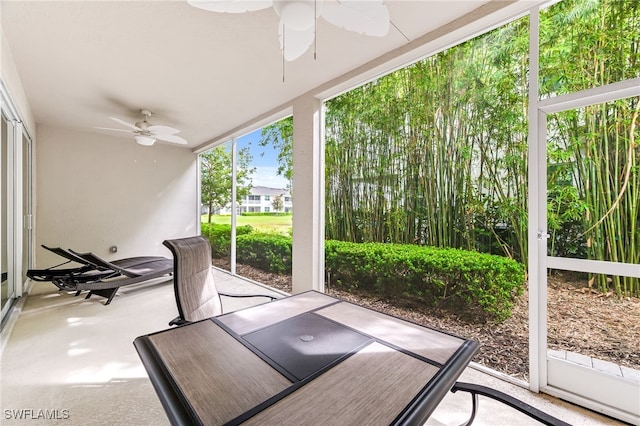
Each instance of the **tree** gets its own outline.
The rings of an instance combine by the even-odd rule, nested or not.
[[[202,203],[208,206],[208,222],[211,223],[211,217],[214,210],[222,209],[230,205],[232,197],[232,154],[230,149],[226,146],[218,146],[200,155],[201,167],[201,197]],[[239,201],[245,196],[249,194],[252,187],[251,175],[256,169],[249,167],[252,157],[247,148],[238,151],[236,192],[236,200]]]
[[[640,137],[640,97],[632,96],[625,99],[578,108],[549,115],[548,119],[548,215],[554,255],[633,264],[640,264],[640,153],[637,142]],[[640,2],[603,0],[593,1],[566,0],[555,5],[541,15],[540,70],[542,76],[540,90],[544,97],[575,92],[640,76]],[[640,295],[640,279],[615,275],[595,274],[590,276],[590,284],[604,292],[612,290],[619,296]]]
[[[526,73],[528,38],[528,21],[522,19],[390,74],[326,102],[325,149],[326,238],[344,241],[410,243],[469,249],[504,254],[526,262],[526,180],[527,90]]]
[[[286,178],[288,182],[288,190],[292,191],[293,169],[293,117],[288,117],[270,125],[263,127],[261,135],[260,146],[265,147],[271,145],[274,149],[278,150],[278,164],[277,174]]]
[[[284,204],[283,199],[281,195],[276,195],[278,196],[275,196],[272,202],[272,206],[275,212],[278,212],[283,210]]]

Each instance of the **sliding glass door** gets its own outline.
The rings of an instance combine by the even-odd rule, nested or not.
[[[32,263],[32,234],[33,230],[32,203],[32,141],[10,100],[4,86],[0,86],[1,109],[0,132],[1,145],[0,156],[0,265],[1,278],[0,309],[3,325],[15,301],[22,295],[27,283],[26,273]]]

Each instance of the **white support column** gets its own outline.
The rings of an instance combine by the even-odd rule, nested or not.
[[[530,390],[537,392],[546,385],[546,323],[547,319],[546,280],[546,183],[546,156],[545,151],[546,135],[546,127],[544,117],[539,110],[539,68],[538,64],[539,52],[539,8],[533,8],[530,13],[529,78],[528,145],[528,179],[529,183],[528,218],[528,257],[529,313],[529,350]]]
[[[309,290],[324,291],[324,147],[323,139],[324,133],[322,102],[311,96],[304,96],[296,100],[293,105],[293,246],[292,290],[294,294]]]
[[[237,152],[237,141],[236,137],[233,137],[231,143],[232,157],[231,155],[232,167],[231,203],[231,215],[230,258],[230,273],[235,276],[237,269],[236,257],[237,251],[236,239],[237,215],[237,163],[238,159]]]

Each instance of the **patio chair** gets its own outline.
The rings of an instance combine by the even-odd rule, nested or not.
[[[469,426],[473,423],[478,407],[478,395],[488,397],[507,405],[519,411],[545,425],[552,426],[571,426],[570,424],[556,418],[520,400],[509,395],[491,388],[481,385],[462,382],[457,382],[450,391],[454,393],[458,391],[471,393],[472,399],[472,411],[469,420],[461,426]]]
[[[221,296],[232,297],[262,297],[274,300],[275,296],[260,294],[237,294],[221,293],[217,291],[212,272],[212,262],[211,247],[207,239],[201,236],[197,236],[178,239],[166,240],[162,243],[171,251],[174,257],[174,290],[179,316],[169,322],[169,325],[181,325],[201,320],[222,314]]]
[[[85,276],[61,277],[53,280],[54,284],[61,288],[70,289],[78,291],[89,290],[86,300],[93,295],[97,295],[107,298],[105,305],[109,305],[120,287],[144,282],[173,273],[173,263],[171,259],[159,256],[126,258],[118,261],[109,262],[90,252],[86,253],[76,252],[70,249],[69,252],[82,259],[102,272],[111,272],[106,276],[95,279],[89,279]]]

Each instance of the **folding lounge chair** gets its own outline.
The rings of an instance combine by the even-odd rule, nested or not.
[[[217,291],[212,272],[211,247],[207,239],[200,236],[167,240],[162,243],[170,249],[174,257],[174,290],[179,316],[169,322],[169,325],[181,325],[186,324],[222,314],[222,306],[220,296],[233,297],[263,297],[272,300],[277,298],[275,296],[263,294],[237,294],[221,293]]]
[[[153,261],[167,261],[168,259],[159,256],[145,257],[142,256],[120,259],[109,262],[103,261],[100,265],[82,257],[72,251],[63,249],[59,247],[48,247],[42,244],[42,247],[67,260],[60,264],[44,269],[31,269],[27,271],[27,276],[35,281],[50,281],[61,290],[70,290],[77,291],[76,296],[81,292],[76,289],[77,283],[90,283],[120,276],[121,272],[115,270],[111,267],[107,267],[106,263],[125,269],[132,268]],[[61,266],[71,263],[72,261],[80,266],[72,268],[58,268]]]
[[[77,277],[81,280],[83,276],[89,276],[88,272],[91,271],[98,273],[99,271],[96,265],[93,265],[87,262],[83,259],[66,250],[59,247],[48,247],[42,244],[42,247],[66,259],[66,261],[45,269],[29,269],[26,276],[35,281],[52,281],[57,278],[66,278]],[[59,267],[73,262],[79,264],[80,266],[69,268],[59,268]],[[92,273],[90,279],[95,279],[100,278]],[[103,275],[108,275],[108,272]]]
[[[75,277],[70,280],[59,279],[53,280],[58,282],[53,284],[78,291],[89,290],[87,299],[93,295],[98,295],[107,298],[106,306],[110,303],[120,287],[143,282],[166,275],[173,274],[173,260],[162,257],[143,257],[122,259],[120,262],[110,262],[103,259],[92,253],[80,253],[70,250],[70,252],[103,271],[112,271],[111,275],[107,277],[102,277],[96,280],[85,280],[75,281]]]

